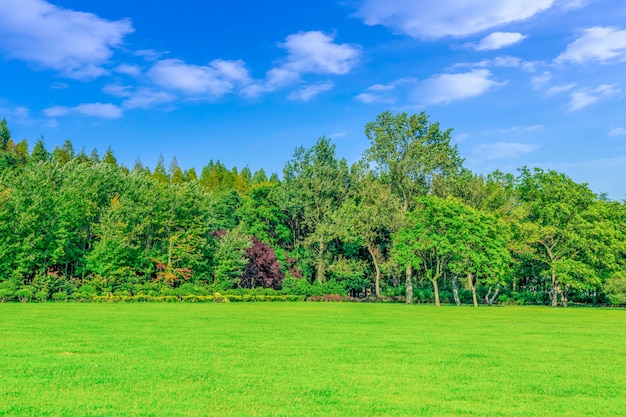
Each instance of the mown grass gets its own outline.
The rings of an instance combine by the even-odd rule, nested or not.
[[[626,311],[602,309],[552,309],[540,307],[470,308],[368,304],[285,303],[217,304],[110,304],[49,303],[43,304],[0,304],[0,416],[469,416],[611,416],[626,415]]]

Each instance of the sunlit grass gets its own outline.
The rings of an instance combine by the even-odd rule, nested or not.
[[[626,392],[626,311],[601,309],[552,309],[539,307],[469,308],[367,304],[282,303],[218,304],[96,304],[50,303],[42,304],[0,304],[0,416],[440,416],[463,415],[500,416],[624,416]]]

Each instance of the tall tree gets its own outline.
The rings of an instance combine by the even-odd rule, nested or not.
[[[552,171],[544,171],[537,168],[533,171],[523,167],[518,182],[521,199],[526,208],[524,235],[527,242],[533,249],[534,258],[545,266],[549,279],[551,304],[556,307],[560,299],[564,306],[568,306],[568,291],[572,288],[578,288],[598,282],[599,278],[589,260],[590,255],[594,253],[598,240],[590,238],[593,225],[590,221],[590,211],[596,198],[586,184],[578,184],[563,174]]]
[[[0,122],[0,149],[5,150],[9,149],[8,148],[9,141],[11,140],[11,134],[9,129],[8,128],[6,118],[3,118]]]
[[[331,144],[329,139],[321,137],[314,146],[308,149],[301,147],[296,149],[293,159],[286,164],[284,171],[284,186],[289,196],[287,200],[294,211],[288,216],[302,216],[304,226],[308,229],[302,243],[315,253],[315,261],[316,277],[319,282],[325,282],[326,269],[329,261],[329,244],[336,236],[331,214],[340,207],[348,191],[349,185],[348,167],[345,160],[338,160],[335,156],[335,145]],[[301,214],[296,208],[301,208]]]
[[[372,146],[365,152],[364,159],[373,165],[373,169],[377,171],[382,181],[389,184],[400,200],[403,213],[407,213],[413,209],[415,196],[424,195],[429,191],[436,176],[449,176],[458,172],[463,162],[456,147],[451,145],[451,129],[442,131],[438,123],[431,123],[426,113],[414,114],[410,116],[405,113],[393,114],[387,111],[378,115],[375,121],[366,124],[365,133]],[[406,299],[409,304],[413,302],[412,285],[412,266],[406,264]]]
[[[337,212],[337,221],[341,237],[349,241],[361,244],[367,249],[375,269],[375,291],[376,297],[381,297],[381,264],[385,256],[386,248],[390,246],[392,233],[399,227],[402,219],[399,201],[392,195],[388,186],[382,183],[368,172],[356,173],[353,187],[349,197],[344,202]]]

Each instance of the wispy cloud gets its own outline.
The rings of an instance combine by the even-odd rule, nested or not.
[[[245,83],[249,82],[248,72],[243,61],[239,60],[235,61],[215,60],[206,66],[193,65],[178,59],[164,59],[156,62],[148,72],[148,77],[155,85],[168,90],[177,91],[184,94],[202,96],[209,99],[218,98],[232,91],[237,83]]]
[[[554,86],[549,88],[546,92],[547,95],[550,96],[558,94],[572,90],[576,85],[576,83],[569,83],[571,84],[560,85]]]
[[[129,20],[113,21],[101,18],[94,14],[61,8],[43,0],[2,0],[0,5],[0,49],[10,58],[23,60],[42,68],[55,70],[70,78],[85,79],[97,77],[105,73],[103,65],[107,63],[113,54],[113,50],[121,45],[125,36],[134,31]]]
[[[136,65],[126,64],[120,64],[114,68],[114,71],[121,74],[133,76],[137,76],[141,74],[141,72],[142,72],[140,67]]]
[[[452,66],[451,69],[470,68],[518,68],[525,72],[534,72],[538,63],[534,61],[525,61],[520,58],[511,56],[499,56],[492,59],[486,59],[476,62],[467,62],[457,63]]]
[[[25,124],[30,124],[33,122],[30,116],[30,111],[28,107],[20,105],[15,105],[11,103],[4,100],[0,100],[0,113],[1,117],[6,117],[10,123]]]
[[[74,107],[56,106],[51,107],[44,110],[44,113],[49,117],[55,118],[58,117],[72,115],[80,115],[89,116],[106,119],[116,119],[122,117],[123,111],[121,108],[113,104],[96,102],[97,103],[84,103]]]
[[[583,36],[579,38],[567,46],[566,50],[556,58],[556,63],[563,63],[567,62],[578,63],[583,63],[589,61],[599,61],[603,62],[611,60],[622,60],[626,58],[626,30],[620,30],[614,27],[592,27],[584,31]]]
[[[482,144],[474,148],[474,153],[477,157],[490,160],[493,159],[513,159],[538,149],[538,145],[512,142],[497,142],[490,144]]]
[[[334,83],[330,82],[322,82],[308,85],[307,85],[289,94],[288,98],[293,100],[306,101],[310,100],[319,94],[330,90],[334,87]]]
[[[467,46],[478,51],[486,51],[499,49],[516,44],[527,38],[527,36],[520,33],[512,32],[495,32],[483,38],[478,43],[468,43]]]
[[[624,127],[617,127],[612,129],[611,129],[608,134],[608,136],[612,137],[619,136],[626,136],[626,128]]]
[[[348,73],[358,64],[361,54],[361,46],[335,43],[334,37],[319,31],[309,31],[289,35],[284,42],[277,45],[287,51],[287,55],[273,68],[268,71],[264,80],[256,82],[245,88],[243,92],[246,96],[255,97],[263,93],[274,91],[297,82],[304,74],[317,74],[344,75]]]
[[[396,101],[394,94],[397,85],[405,83],[413,84],[417,80],[409,79],[402,79],[388,84],[375,84],[367,88],[366,90],[355,97],[356,100],[367,104],[376,103],[385,103],[390,104]]]
[[[148,88],[141,88],[130,93],[122,103],[122,107],[126,109],[146,109],[154,107],[158,105],[162,105],[167,103],[171,103],[177,100],[177,97],[169,92],[156,90]]]
[[[620,93],[622,91],[617,84],[603,84],[594,89],[586,89],[573,92],[570,97],[569,108],[571,111],[579,110],[607,99]]]
[[[458,100],[468,99],[479,96],[503,84],[492,79],[492,72],[486,69],[481,69],[464,73],[444,74],[436,75],[419,83],[414,91],[414,97],[425,104],[443,104]]]
[[[441,0],[437,1],[423,0],[363,0],[360,5],[356,14],[368,25],[383,25],[397,32],[417,38],[438,38],[448,36],[463,36],[477,33],[512,22],[522,21],[550,8],[557,3],[553,0],[476,0],[472,1],[462,0]]]

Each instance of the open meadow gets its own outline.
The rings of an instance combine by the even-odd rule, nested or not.
[[[626,414],[626,310],[585,308],[553,309],[541,307],[472,308],[339,303],[117,304],[45,303],[0,303],[0,416],[483,416],[613,416]]]

